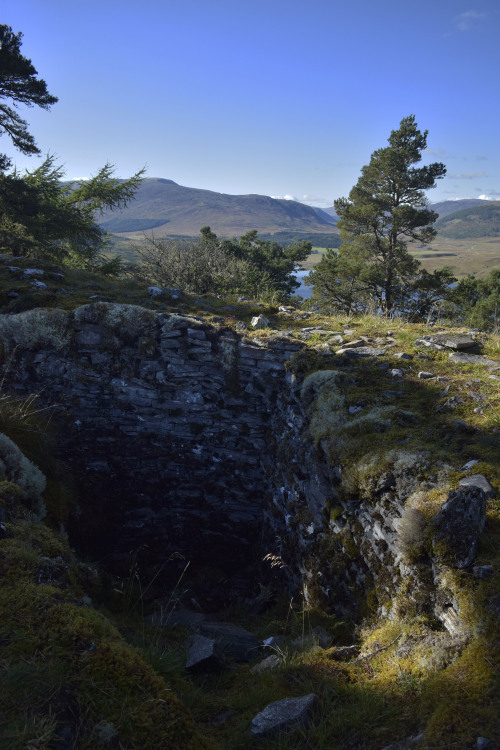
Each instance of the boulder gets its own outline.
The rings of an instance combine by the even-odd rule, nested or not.
[[[212,622],[207,620],[200,623],[198,629],[201,634],[215,640],[218,646],[225,655],[237,661],[248,661],[253,659],[258,655],[259,643],[251,633],[244,629],[231,623],[221,622]]]
[[[261,314],[261,315],[253,317],[251,320],[251,326],[254,328],[258,329],[262,329],[268,327],[269,327],[270,322],[265,316]]]
[[[258,714],[254,718],[251,723],[250,732],[253,736],[260,737],[280,732],[292,730],[299,725],[307,723],[311,713],[312,709],[317,701],[317,697],[314,693],[296,698],[287,698],[273,702],[267,706]]]

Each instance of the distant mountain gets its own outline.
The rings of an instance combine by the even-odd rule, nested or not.
[[[157,236],[198,236],[201,228],[208,225],[217,235],[228,237],[239,236],[252,229],[257,229],[259,233],[274,234],[279,231],[313,235],[324,234],[338,236],[334,220],[328,213],[291,200],[275,199],[260,195],[229,195],[201,189],[180,186],[171,180],[158,178],[145,178],[142,183],[133,201],[124,210],[105,213],[100,219],[99,224],[105,231],[125,237],[140,238],[145,231],[153,230]]]
[[[335,224],[337,223],[339,217],[335,214],[335,208],[333,207],[322,208],[313,206],[314,210],[318,213],[319,216],[327,219]]]
[[[428,207],[438,213],[440,218],[442,218],[452,213],[454,213],[460,210],[466,209],[477,206],[484,205],[485,201],[480,199],[462,199],[458,200],[453,200],[440,202],[432,204]]]
[[[482,200],[472,203],[468,206],[454,212],[441,215],[435,226],[440,235],[455,239],[490,237],[500,237],[500,201],[488,202]],[[454,203],[463,203],[468,201],[458,201]]]

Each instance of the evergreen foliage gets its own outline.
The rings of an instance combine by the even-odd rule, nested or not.
[[[328,253],[311,275],[310,283],[315,286],[315,294],[319,299],[347,312],[364,311],[372,307],[388,314],[409,298],[407,291],[415,292],[415,282],[419,272],[419,262],[408,253],[406,242],[410,240],[427,243],[436,235],[432,225],[439,216],[427,207],[428,203],[424,191],[435,186],[437,180],[445,175],[445,165],[436,162],[427,166],[416,167],[427,144],[427,131],[422,132],[418,129],[414,115],[402,119],[398,130],[392,131],[388,140],[389,146],[377,150],[372,154],[370,163],[362,168],[361,176],[347,198],[335,200],[335,209],[338,216],[342,242],[338,254]],[[439,288],[441,277],[432,279],[432,285]],[[429,278],[424,285],[429,286]]]
[[[21,118],[16,109],[21,104],[30,107],[35,105],[47,110],[59,100],[49,93],[45,81],[36,77],[38,73],[30,60],[22,55],[20,50],[22,37],[21,31],[15,34],[10,26],[2,24],[0,30],[0,135],[4,133],[10,137],[15,147],[25,154],[40,154],[33,137],[29,132],[26,121]],[[9,164],[9,160],[4,156],[0,168],[5,169]],[[11,100],[13,107],[7,104],[2,100]]]
[[[40,255],[94,270],[103,260],[101,254],[106,244],[106,235],[96,222],[96,218],[106,209],[123,207],[132,199],[140,183],[143,169],[127,180],[120,180],[114,177],[114,166],[107,163],[91,179],[73,183],[63,182],[64,172],[61,166],[55,164],[54,157],[48,155],[40,166],[22,176],[15,171],[11,174],[0,173],[0,241],[16,256]]]

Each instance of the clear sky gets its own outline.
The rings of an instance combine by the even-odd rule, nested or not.
[[[387,137],[405,115],[414,114],[421,129],[429,129],[427,161],[443,161],[449,173],[429,195],[430,201],[483,196],[500,199],[500,3],[496,0],[170,0],[2,0],[1,22],[24,34],[22,50],[59,100],[48,113],[33,107],[22,112],[41,150],[57,155],[69,178],[87,178],[108,160],[117,166],[117,175],[125,178],[146,164],[148,176],[169,178],[180,184],[234,194],[256,193],[297,199],[315,205],[330,206],[337,197],[346,196],[375,149],[387,145]],[[0,139],[0,151],[9,153],[20,169],[35,167],[40,160],[14,152],[6,135]]]

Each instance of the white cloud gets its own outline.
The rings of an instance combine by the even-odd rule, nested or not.
[[[486,15],[485,13],[472,10],[463,13],[454,18],[454,23],[455,29],[458,31],[464,32],[468,31],[474,27],[476,23],[481,21],[485,19]]]
[[[285,194],[287,195],[274,195],[270,196],[271,198],[279,200],[284,200],[299,201],[299,198],[289,194]]]
[[[477,199],[488,201],[494,201],[499,199],[500,197],[500,191],[490,191],[489,195],[483,194],[479,195]]]
[[[486,172],[477,172],[475,173],[462,173],[451,175],[449,176],[453,179],[473,179],[480,178],[486,176]]]

